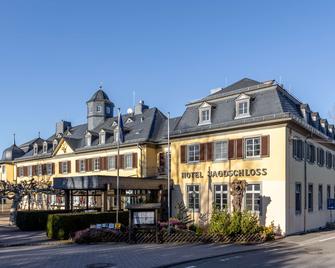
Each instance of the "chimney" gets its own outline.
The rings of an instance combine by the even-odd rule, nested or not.
[[[142,114],[144,111],[145,110],[149,108],[149,106],[145,105],[143,100],[141,100],[135,107],[135,113],[134,113],[135,115]]]
[[[71,128],[71,122],[65,121],[62,120],[62,121],[56,123],[56,135],[63,134],[64,134],[64,133],[67,129]]]

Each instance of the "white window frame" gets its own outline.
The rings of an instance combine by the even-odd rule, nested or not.
[[[124,157],[124,163],[125,169],[132,169],[133,167],[132,163],[133,161],[133,157],[132,153],[127,153],[129,154],[125,154]]]
[[[222,183],[224,184],[214,184],[214,197],[213,202],[216,208],[220,210],[229,209],[229,197],[228,184]],[[218,193],[220,196],[220,200],[219,209],[217,206],[216,197]],[[223,196],[226,195],[226,203],[224,207]],[[217,191],[217,187],[220,187],[219,191],[218,189]],[[227,189],[224,189],[225,188]]]
[[[42,164],[38,164],[40,165],[37,165],[37,176],[42,176],[43,174],[43,168]]]
[[[47,153],[48,149],[48,144],[49,143],[45,142],[43,144],[43,154]]]
[[[244,205],[245,203],[245,209],[252,212],[252,213],[261,214],[262,210],[261,202],[262,194],[262,187],[261,183],[254,182],[247,185],[245,195],[245,200]],[[251,194],[252,195],[251,202],[252,200],[251,206],[252,206],[250,211],[247,206],[247,194]],[[259,210],[255,210],[255,199],[256,201],[255,195],[258,194],[259,194]],[[255,185],[257,185],[259,186],[259,190],[255,190]],[[250,186],[253,188],[250,190],[248,190],[248,186]]]
[[[62,174],[67,174],[68,172],[68,162],[66,161],[62,162],[61,161],[62,168],[61,166]]]
[[[28,177],[32,177],[33,175],[33,167],[32,166],[28,166]]]
[[[100,171],[100,166],[101,162],[100,164],[100,158],[94,158],[93,161],[93,170],[96,171]]]
[[[34,144],[33,149],[33,155],[37,155],[38,153],[38,145],[36,144]]]
[[[111,170],[115,170],[116,168],[116,156],[114,155],[110,156],[108,158],[108,169]]]
[[[102,145],[106,143],[106,132],[105,131],[101,131],[99,134],[99,144]]]
[[[228,141],[226,140],[221,140],[223,141],[218,141],[214,142],[214,152],[213,157],[214,161],[224,161],[228,160]],[[220,148],[220,151],[218,155],[217,152],[218,154],[217,150],[219,150]],[[216,157],[219,155],[220,155],[220,157]]]
[[[187,163],[196,163],[200,162],[200,144],[196,143],[198,144],[193,144],[187,145]],[[193,152],[190,151],[190,148],[193,147],[195,148],[196,145],[198,148],[198,150],[193,150]],[[190,156],[191,152],[193,155],[193,160],[190,160],[191,157]],[[199,155],[198,156],[198,157],[195,156]]]
[[[188,210],[195,211],[195,212],[199,212],[200,210],[201,201],[200,188],[201,188],[200,184],[190,184],[186,185],[186,194],[187,192],[186,198],[187,198],[186,202]],[[198,194],[198,197],[195,197],[195,200],[198,199],[198,208],[195,207],[196,202],[194,201],[193,200],[194,204],[193,207],[190,207],[190,194],[193,194],[194,191],[197,196]],[[195,191],[194,187],[198,186],[198,191]],[[189,188],[193,188],[192,190]]]
[[[235,114],[235,119],[246,118],[246,117],[250,117],[250,97],[246,95],[244,96],[240,96],[235,102],[235,110],[236,116]],[[242,109],[242,113],[240,113],[240,105],[243,105]]]
[[[46,166],[46,171],[47,175],[50,175],[48,176],[52,175],[52,163],[48,163]]]
[[[86,170],[86,163],[85,159],[80,159],[79,162],[79,172],[85,172]]]
[[[245,157],[249,159],[252,158],[260,158],[261,156],[261,137],[252,137],[248,138],[245,138],[244,142],[245,146]],[[259,147],[259,152],[258,154],[254,153],[256,152],[256,146],[258,145]],[[248,140],[252,140],[252,144],[249,144],[248,146]],[[259,140],[259,144],[255,144],[255,140]],[[252,155],[248,155],[248,152],[252,151]],[[253,147],[251,148],[253,149],[249,150],[249,146]]]

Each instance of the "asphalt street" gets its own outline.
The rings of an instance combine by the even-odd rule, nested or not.
[[[232,254],[196,261],[187,262],[173,267],[191,268],[210,267],[260,267],[335,267],[335,231],[323,232],[294,236],[286,238],[277,244],[266,249],[258,250],[250,252]]]

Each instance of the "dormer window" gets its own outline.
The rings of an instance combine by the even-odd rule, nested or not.
[[[99,144],[105,144],[106,140],[106,134],[104,130],[102,130],[99,134]]]
[[[48,147],[48,146],[47,142],[44,142],[43,145],[43,153],[47,153]]]
[[[128,118],[126,122],[126,124],[131,123],[134,121],[130,118]]]
[[[56,138],[53,142],[53,152],[55,150],[58,144],[58,140],[57,142]]]
[[[209,104],[205,102],[199,108],[199,125],[210,124],[211,122],[211,114],[212,106]]]
[[[112,125],[113,127],[116,126],[117,126],[117,122],[115,120]]]
[[[236,99],[235,104],[236,102],[236,114],[235,119],[243,118],[251,116],[250,115],[250,97],[244,94],[242,94]]]
[[[38,153],[38,145],[36,144],[34,144],[33,149],[33,155],[37,155]]]
[[[89,133],[88,132],[85,136],[85,146],[89,147],[90,145],[91,147],[91,134]]]
[[[98,112],[101,112],[102,110],[102,108],[99,104],[96,108],[97,113]]]

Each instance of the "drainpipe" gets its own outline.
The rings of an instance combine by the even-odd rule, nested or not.
[[[140,177],[143,178],[143,174],[142,163],[142,151],[143,149],[141,145],[139,144],[137,144],[137,147],[140,151]]]

